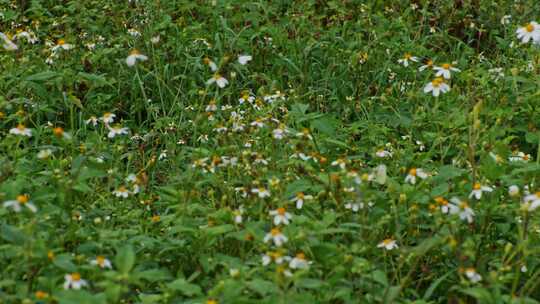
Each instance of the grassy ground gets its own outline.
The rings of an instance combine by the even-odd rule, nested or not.
[[[536,1],[351,1],[239,1],[141,1],[14,1],[0,0],[0,68],[0,252],[0,303],[532,303],[540,302],[540,220],[537,208],[540,204],[540,24],[540,4]]]

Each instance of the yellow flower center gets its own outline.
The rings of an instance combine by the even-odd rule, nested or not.
[[[534,31],[535,28],[533,24],[529,23],[525,26],[526,31],[530,33]]]
[[[130,54],[131,55],[140,55],[140,52],[136,49],[135,49],[131,51]]]
[[[29,200],[29,196],[25,194],[21,195],[18,195],[17,197],[17,201],[21,204],[26,204]]]
[[[21,131],[23,131],[27,128],[22,124],[18,124],[17,129]]]
[[[451,65],[447,63],[443,64],[442,63],[442,68],[447,70],[451,68]]]
[[[417,169],[415,168],[411,168],[409,171],[409,175],[414,176],[416,176],[417,172]]]
[[[59,127],[57,127],[53,129],[53,133],[55,136],[60,137],[62,136],[64,132],[63,128]]]
[[[469,206],[467,202],[462,201],[459,205],[460,209],[465,209],[469,208]]]
[[[444,201],[444,198],[442,197],[437,197],[433,200],[436,200],[434,201],[440,204]]]
[[[80,274],[76,272],[77,273],[72,273],[71,276],[72,281],[79,281],[81,280],[81,276]]]
[[[216,74],[212,77],[216,80],[218,80],[222,78],[223,77],[219,74]]]
[[[57,44],[61,46],[65,44],[66,43],[64,39],[59,39],[57,42]]]
[[[127,190],[125,186],[121,186],[118,188],[118,192],[127,192]]]
[[[440,77],[435,78],[432,82],[432,84],[434,87],[438,87],[445,82],[444,81],[441,77]]]
[[[285,215],[286,211],[286,209],[282,207],[281,207],[277,209],[277,213],[280,215]]]
[[[105,258],[102,256],[97,256],[96,259],[97,264],[102,267],[104,266],[105,262]]]
[[[303,192],[299,192],[300,193],[297,193],[296,197],[298,198],[296,199],[303,200],[305,196]]]
[[[409,53],[405,53],[404,55],[404,59],[407,60],[411,59],[412,57],[413,56]]]
[[[473,189],[476,190],[480,190],[481,188],[481,184],[480,183],[476,183],[473,185]]]
[[[540,191],[539,191],[534,194],[538,197],[536,198],[540,198]]]
[[[211,64],[210,63],[210,59],[208,57],[204,57],[206,58],[203,58],[203,63],[207,65]]]
[[[153,217],[152,215],[151,221],[154,223],[156,223],[160,221],[160,216],[158,215],[154,215]]]
[[[37,291],[35,294],[36,298],[39,299],[44,299],[48,297],[48,293],[41,291]]]
[[[305,260],[305,254],[303,253],[298,253],[296,256],[297,259]]]
[[[206,304],[218,304],[218,302],[216,300],[210,299],[206,301]]]
[[[271,229],[271,235],[274,236],[280,235],[281,233],[280,229],[276,228],[272,228],[274,229]]]
[[[393,241],[393,239],[385,239],[384,241],[383,239],[383,244],[386,245],[390,245]]]

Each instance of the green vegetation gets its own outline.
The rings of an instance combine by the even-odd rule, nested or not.
[[[540,33],[538,1],[469,0],[457,1],[262,0],[254,1],[230,0],[122,0],[0,1],[0,244],[0,303],[220,303],[540,303],[540,99]]]

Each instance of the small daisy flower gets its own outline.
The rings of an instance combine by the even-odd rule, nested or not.
[[[392,157],[392,153],[383,149],[379,149],[378,151],[377,149],[376,156],[382,158]]]
[[[117,196],[115,197],[127,198],[129,198],[128,197],[130,193],[128,189],[124,186],[120,186],[119,188],[113,191],[113,195]]]
[[[241,224],[243,221],[243,216],[244,210],[242,206],[240,206],[239,209],[233,211],[234,218],[234,222],[237,224]]]
[[[441,93],[445,93],[449,91],[450,87],[444,82],[443,78],[439,77],[437,77],[432,81],[425,86],[423,91],[426,93],[432,92],[432,96],[438,97]]]
[[[346,160],[341,158],[336,160],[331,163],[332,166],[336,166],[340,167],[341,170],[345,170],[346,166]]]
[[[392,250],[398,248],[397,242],[394,240],[390,238],[387,238],[377,245],[378,248],[383,248],[386,250]]]
[[[529,194],[524,197],[524,204],[525,202],[528,206],[528,210],[530,211],[533,211],[540,206],[540,191],[537,192],[533,194]]]
[[[436,66],[433,68],[436,72],[437,71],[435,75],[437,77],[441,76],[446,79],[450,79],[451,77],[451,72],[460,72],[460,69],[454,67],[450,64],[449,63],[445,63],[440,66]]]
[[[531,22],[520,28],[516,30],[517,38],[521,40],[522,43],[527,43],[532,40],[537,43],[540,43],[540,26],[537,22],[533,21],[531,21]]]
[[[223,88],[229,84],[228,80],[220,75],[221,74],[215,74],[213,77],[208,80],[207,80],[206,84],[209,85],[216,83],[219,88]]]
[[[37,154],[37,158],[40,159],[45,159],[49,158],[52,154],[52,150],[50,149],[43,149],[45,150],[40,150]]]
[[[64,50],[69,50],[74,48],[75,47],[71,44],[65,43],[67,42],[63,39],[59,39],[57,42],[57,44],[51,49],[54,53],[55,52],[61,49]]]
[[[56,137],[61,138],[67,139],[67,140],[71,139],[71,135],[69,133],[65,132],[63,128],[61,127],[56,127],[54,128],[53,129],[53,133]]]
[[[363,209],[364,205],[363,203],[347,203],[343,206],[347,209],[351,209],[350,210],[356,213],[357,212],[361,209]]]
[[[103,116],[99,119],[105,124],[109,124],[113,123],[116,116],[114,113],[111,113],[107,112],[103,114]]]
[[[78,273],[71,273],[73,274],[69,274],[65,275],[65,278],[64,289],[73,289],[78,290],[85,286],[89,285],[88,284],[85,280],[82,279],[80,274]]]
[[[14,43],[9,38],[8,36],[1,32],[0,33],[0,38],[3,48],[8,51],[14,51],[18,49],[18,46]]]
[[[292,269],[305,269],[309,268],[310,261],[309,263],[306,258],[304,253],[299,253],[292,259],[291,259],[289,263],[289,267]]]
[[[203,59],[203,63],[207,65],[209,65],[208,66],[212,72],[216,72],[218,69],[218,67],[215,62],[210,59],[211,58],[206,57]]]
[[[278,226],[278,225],[282,224],[287,225],[290,223],[290,219],[292,219],[292,215],[290,213],[286,212],[286,209],[282,207],[278,208],[278,209],[270,211],[269,214],[274,217],[273,221],[274,225]]]
[[[451,206],[450,211],[451,214],[458,214],[460,219],[462,220],[466,220],[469,224],[473,222],[473,219],[475,215],[474,211],[470,208],[467,202],[463,201],[456,197],[452,197],[451,201],[454,205],[455,206]]]
[[[264,238],[264,242],[267,243],[271,240],[273,242],[275,246],[280,247],[289,240],[288,239],[285,235],[284,236],[279,228],[272,228],[270,232],[266,234]]]
[[[97,127],[98,119],[96,116],[91,116],[90,118],[85,121],[85,122],[87,125],[90,124],[95,127],[96,125]]]
[[[445,199],[441,197],[436,197],[435,200],[440,206],[442,214],[447,214],[451,212],[451,208],[453,208],[457,209],[458,208],[454,205],[449,203],[448,200]]]
[[[418,58],[414,56],[413,56],[409,53],[405,53],[403,58],[399,59],[398,62],[398,63],[404,65],[402,66],[408,67],[409,65],[409,61],[416,62],[418,62]]]
[[[30,137],[32,136],[32,132],[31,129],[27,128],[22,124],[20,124],[15,128],[10,129],[9,133],[15,135],[25,136]]]
[[[248,62],[252,60],[252,56],[250,55],[240,55],[238,58],[238,62],[242,65],[246,65]]]
[[[479,183],[475,183],[473,186],[473,189],[469,196],[469,198],[475,197],[477,200],[481,199],[483,191],[484,192],[492,192],[493,190],[494,189],[488,186],[484,186]]]
[[[408,174],[405,179],[405,182],[408,182],[414,185],[416,182],[417,177],[422,179],[426,179],[428,176],[429,175],[422,170],[424,169],[418,168],[411,168],[408,173]]]
[[[295,203],[297,209],[302,209],[303,205],[306,200],[312,200],[313,198],[314,197],[310,195],[306,195],[302,192],[298,192],[296,195],[291,201]]]
[[[283,255],[281,251],[277,251],[273,252],[268,252],[262,255],[262,265],[265,266],[269,265],[273,260],[277,265],[279,265],[292,259],[288,256]]]
[[[507,159],[511,162],[527,162],[531,159],[531,155],[529,154],[525,154],[524,152],[518,151],[517,152],[513,152],[511,156]]]
[[[128,134],[129,129],[124,127],[116,126],[112,127],[109,127],[108,138],[114,138],[115,136]]]
[[[110,261],[103,256],[97,256],[97,257],[89,263],[92,265],[98,266],[103,269],[107,268],[112,269],[112,265]]]
[[[423,71],[427,69],[432,69],[434,65],[434,64],[433,60],[429,59],[430,60],[427,60],[425,64],[419,67],[418,71]]]
[[[510,186],[509,186],[508,190],[508,194],[513,197],[514,197],[518,195],[519,195],[520,191],[519,187],[516,185],[512,185]]]
[[[468,279],[473,283],[477,283],[481,281],[482,279],[481,275],[476,272],[475,268],[468,268],[466,269],[465,270],[465,274]]]
[[[258,187],[260,188],[254,188],[250,191],[253,193],[258,195],[260,197],[258,198],[263,198],[270,197],[271,194],[270,194],[269,190],[266,189],[262,187]]]
[[[26,194],[22,194],[24,195],[18,195],[15,200],[9,200],[4,202],[3,205],[6,208],[11,208],[16,212],[21,212],[23,206],[29,209],[33,213],[37,212],[37,207],[29,200],[29,196]]]
[[[148,60],[148,57],[142,54],[137,50],[135,49],[136,50],[132,50],[126,58],[126,64],[130,67],[134,66],[135,65],[137,61],[144,61]]]
[[[284,125],[282,124],[280,124],[279,127],[278,127],[272,131],[273,138],[276,139],[280,140],[284,138],[285,137],[287,132]]]

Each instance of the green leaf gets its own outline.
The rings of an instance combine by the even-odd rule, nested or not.
[[[224,224],[226,225],[222,225],[206,228],[205,230],[208,235],[215,236],[227,233],[234,230],[234,226],[230,224]]]
[[[262,296],[266,295],[270,293],[275,293],[279,290],[278,289],[272,282],[260,279],[254,279],[254,280],[247,282],[246,285],[248,288],[256,292]]]
[[[28,76],[26,79],[28,81],[45,81],[56,77],[60,75],[56,72],[50,71],[44,71],[46,72],[42,72]]]
[[[126,245],[119,250],[115,258],[115,264],[120,272],[126,274],[133,268],[135,261],[135,254],[133,249],[131,245]]]
[[[76,265],[72,262],[72,258],[71,255],[67,254],[63,254],[56,256],[53,261],[53,264],[63,270],[69,273],[75,272],[78,270],[77,269]]]
[[[311,289],[317,289],[322,287],[325,285],[326,285],[323,281],[315,279],[305,278],[307,279],[301,279],[297,281],[295,285],[298,287],[302,288]]]
[[[175,291],[178,291],[184,295],[189,297],[201,295],[202,294],[202,290],[201,289],[198,285],[192,284],[186,281],[186,280],[182,278],[174,281],[168,284],[167,285],[168,288]]]
[[[0,228],[0,236],[7,241],[15,244],[20,245],[24,244],[27,239],[26,235],[19,229],[13,226],[7,225],[8,224],[3,224]]]

